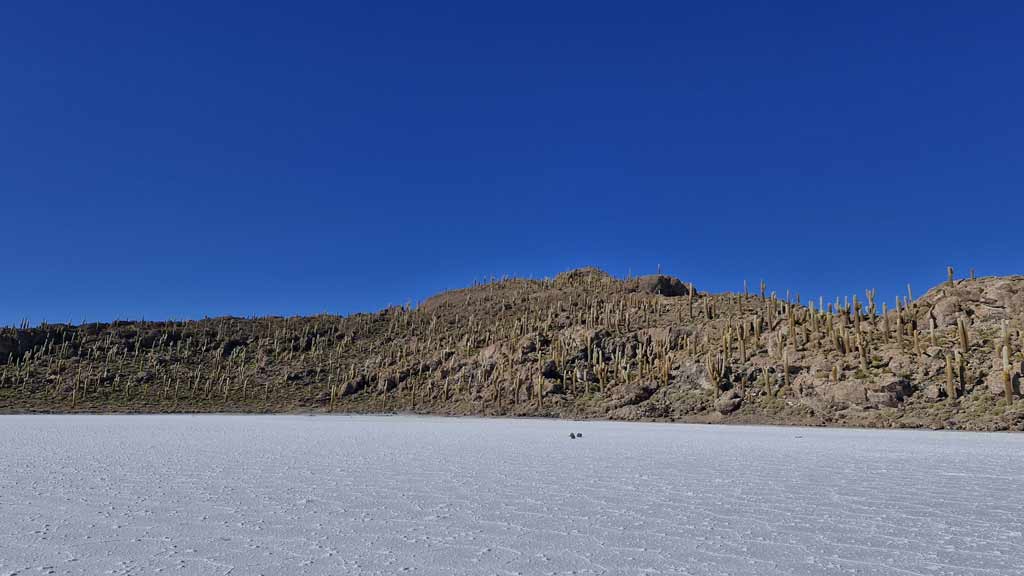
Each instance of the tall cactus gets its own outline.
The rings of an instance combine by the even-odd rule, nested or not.
[[[956,399],[957,394],[954,379],[953,361],[951,356],[947,351],[945,354],[945,368],[946,390],[947,397],[950,401]]]
[[[962,353],[966,354],[969,349],[969,340],[966,322],[962,316],[957,318],[958,335]]]
[[[1013,390],[1008,347],[1004,346],[1002,349],[1003,371],[1005,401],[1007,405],[1011,405],[1013,402]]]

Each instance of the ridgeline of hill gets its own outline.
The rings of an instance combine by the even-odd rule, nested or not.
[[[910,293],[891,310],[877,308],[873,293],[836,303],[786,301],[762,288],[755,294],[707,294],[672,277],[659,275],[619,280],[597,269],[579,269],[548,280],[507,279],[439,294],[414,309],[395,307],[372,314],[286,318],[219,318],[180,322],[123,322],[76,325],[47,324],[34,328],[0,330],[0,412],[408,412],[457,415],[491,415],[887,427],[921,427],[978,430],[1024,430],[1024,404],[1019,397],[1024,319],[1024,276],[952,280],[916,297]]]

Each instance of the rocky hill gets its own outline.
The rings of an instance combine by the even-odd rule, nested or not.
[[[672,277],[659,275],[620,280],[596,269],[579,269],[545,280],[505,279],[436,295],[415,308],[395,307],[372,314],[286,318],[220,318],[181,322],[115,322],[111,324],[58,325],[0,331],[0,412],[232,412],[305,411],[368,412],[399,411],[425,413],[893,427],[921,427],[981,430],[1024,430],[1024,404],[1019,397],[1024,319],[1024,276],[952,280],[918,297],[908,293],[891,309],[877,307],[873,293],[840,302],[802,302],[761,289],[745,294],[708,294]]]

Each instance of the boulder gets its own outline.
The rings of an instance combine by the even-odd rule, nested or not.
[[[360,374],[353,380],[346,382],[340,393],[341,396],[346,396],[355,394],[364,389],[367,383],[367,380],[365,375]]]
[[[605,404],[607,409],[612,410],[626,406],[634,406],[646,401],[651,398],[656,390],[655,386],[647,384],[642,385],[634,384],[628,384],[616,388],[614,394]]]
[[[831,387],[831,397],[832,401],[838,404],[849,405],[863,405],[867,403],[867,392],[863,382],[859,380],[845,380],[836,384]]]
[[[608,414],[609,419],[614,420],[636,421],[641,417],[639,408],[634,405],[628,405],[609,411]]]
[[[689,294],[689,288],[677,278],[661,274],[657,275],[650,275],[637,278],[637,289],[642,292],[670,297],[685,296]]]
[[[594,267],[585,267],[561,273],[556,276],[553,281],[555,286],[562,287],[582,286],[598,284],[613,284],[616,279],[606,272]]]
[[[735,390],[729,390],[721,395],[715,404],[716,410],[721,414],[726,415],[731,413],[738,409],[742,405],[743,399],[741,395]]]
[[[538,349],[538,339],[536,335],[532,334],[523,337],[518,344],[518,351],[521,356],[524,356],[534,352]]]
[[[672,384],[689,390],[702,388],[704,380],[707,380],[706,374],[706,370],[703,366],[696,363],[684,363],[680,366],[671,372],[670,377]]]
[[[555,380],[545,379],[542,385],[542,395],[547,396],[563,394],[564,390],[561,381]]]
[[[555,361],[549,359],[543,364],[542,369],[542,373],[543,377],[551,379],[561,380],[561,374],[559,373],[557,365]]]
[[[1003,397],[1005,394],[1004,387],[1003,366],[1001,356],[996,356],[993,361],[992,368],[986,376],[984,380],[985,386],[991,394],[998,397]],[[1011,365],[1011,383],[1015,394],[1020,392],[1020,382],[1024,366],[1019,362],[1013,362]]]
[[[800,372],[793,377],[792,384],[795,390],[800,390],[803,396],[819,396],[822,390],[829,385],[827,379],[816,377],[807,372]],[[755,380],[750,380],[755,385],[760,384]]]
[[[17,339],[3,334],[0,338],[0,365],[7,363],[12,354],[17,355],[19,347]]]
[[[477,355],[477,359],[481,362],[496,361],[501,358],[501,354],[497,344],[492,344],[480,349]]]
[[[221,346],[221,356],[224,358],[229,358],[236,349],[242,347],[246,346],[247,342],[240,339],[232,339],[224,342]]]
[[[913,387],[908,379],[897,376],[889,376],[868,382],[866,386],[866,401],[870,404],[889,407],[896,407],[907,397],[913,394]]]
[[[958,299],[952,296],[944,296],[939,298],[931,312],[935,318],[938,327],[943,328],[956,325],[956,320],[961,313],[961,308]]]
[[[898,406],[900,401],[894,394],[887,392],[880,392],[868,391],[866,394],[868,402],[878,406],[893,407],[893,408]]]
[[[913,374],[917,365],[912,357],[906,354],[900,353],[893,353],[888,358],[888,369],[894,374],[908,376]]]
[[[609,336],[609,332],[603,329],[591,329],[581,326],[574,326],[564,330],[560,336],[560,340],[565,349],[567,360],[589,360],[590,346],[594,346],[601,347],[606,338]]]
[[[924,397],[929,400],[938,400],[945,396],[945,387],[937,382],[929,382],[924,389]]]

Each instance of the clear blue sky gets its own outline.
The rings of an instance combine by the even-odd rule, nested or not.
[[[540,2],[52,2],[38,0],[0,5],[0,270],[0,323],[84,320],[364,311],[417,299],[491,274],[546,275],[590,263],[620,275],[664,270],[709,290],[740,290],[744,278],[813,297],[860,293],[872,286],[890,303],[909,280],[918,292],[943,280],[947,263],[983,274],[1024,273],[1024,4],[1017,2],[668,2],[664,3]]]

